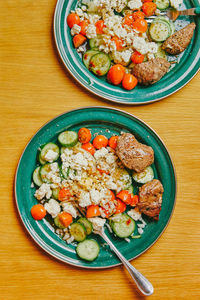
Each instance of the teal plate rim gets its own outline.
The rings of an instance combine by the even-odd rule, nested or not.
[[[38,147],[41,143],[42,139],[46,138],[46,133],[50,134],[49,140],[53,140],[50,133],[52,127],[54,137],[65,128],[60,126],[64,120],[65,123],[68,117],[74,118],[77,114],[78,118],[83,114],[85,118],[81,122],[82,124],[86,122],[92,124],[97,117],[101,117],[102,123],[111,124],[110,126],[117,127],[118,132],[121,132],[122,128],[127,131],[131,132],[133,124],[137,129],[139,138],[146,142],[147,141],[154,143],[155,161],[159,158],[162,162],[163,166],[155,165],[158,170],[158,179],[162,174],[162,168],[166,169],[166,176],[170,182],[170,188],[166,187],[167,194],[163,202],[166,209],[162,216],[162,220],[159,226],[160,219],[158,223],[152,222],[148,224],[151,230],[146,237],[150,235],[151,241],[145,239],[139,243],[139,247],[142,247],[142,251],[137,249],[137,244],[132,245],[124,241],[122,246],[121,241],[110,235],[114,243],[128,260],[134,259],[145,252],[157,241],[164,231],[169,223],[175,207],[177,186],[175,169],[169,153],[164,143],[153,129],[140,119],[129,113],[111,107],[93,106],[71,110],[59,115],[47,122],[35,133],[27,144],[19,160],[15,176],[14,188],[16,205],[19,215],[24,226],[34,241],[45,251],[53,257],[65,263],[78,267],[90,269],[101,269],[114,267],[121,264],[115,256],[103,248],[103,257],[98,262],[98,257],[94,262],[90,263],[78,259],[72,245],[72,248],[63,241],[55,234],[47,220],[36,221],[31,217],[30,210],[33,204],[38,203],[34,198],[31,186],[32,179],[31,174],[35,167],[35,163],[36,156],[33,155],[34,167],[27,168],[27,162],[28,154],[33,152],[37,153]],[[74,122],[68,123],[66,128],[79,124]],[[130,254],[131,246],[134,251],[139,251],[136,255]],[[23,176],[28,179],[29,185],[25,184]],[[86,111],[87,116],[86,121],[83,111]],[[99,125],[100,131],[104,126]],[[141,132],[146,134],[140,137]],[[104,121],[103,115],[107,115]],[[107,228],[105,233],[109,235]],[[104,260],[108,260],[106,266]],[[94,119],[94,110],[96,113]],[[152,231],[154,236],[151,237]],[[116,116],[117,120],[113,120]],[[104,128],[108,128],[105,124]],[[23,197],[25,198],[23,204]]]
[[[138,85],[133,91],[126,91],[118,86],[113,86],[107,83],[106,80],[99,79],[85,68],[79,55],[73,47],[70,31],[66,24],[66,17],[69,11],[75,8],[77,1],[69,0],[58,0],[55,9],[53,27],[55,43],[60,57],[64,65],[69,72],[82,86],[95,95],[107,100],[117,103],[129,105],[136,105],[147,104],[166,98],[182,88],[196,75],[200,68],[200,41],[197,36],[200,35],[200,18],[184,17],[186,22],[190,22],[195,20],[196,25],[195,33],[191,42],[187,49],[180,55],[179,63],[163,77],[160,81],[153,85],[147,87]],[[194,7],[199,5],[199,0],[185,0],[183,6],[182,4],[181,9]]]

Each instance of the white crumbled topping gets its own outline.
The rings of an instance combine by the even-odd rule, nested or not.
[[[94,38],[98,35],[96,33],[96,29],[95,25],[89,24],[86,29],[86,37],[89,39]]]
[[[84,13],[82,9],[80,8],[76,8],[75,13],[80,17],[82,17]]]
[[[111,178],[110,177],[106,183],[107,188],[113,190],[117,190],[118,188],[117,184],[113,182],[113,179]]]
[[[56,200],[52,199],[50,199],[49,202],[44,204],[44,206],[47,211],[52,217],[53,218],[54,218],[60,213],[61,209],[59,204]]]
[[[144,232],[142,228],[138,228],[138,232],[139,234],[143,234],[143,232]]]
[[[77,48],[77,52],[80,53],[85,51],[85,49],[81,46]]]
[[[125,238],[125,240],[126,242],[130,243],[130,239],[129,238]]]
[[[144,4],[139,0],[132,0],[127,3],[129,4],[127,4],[130,9],[135,10],[133,9],[138,9]]]
[[[90,192],[90,195],[92,204],[97,205],[100,203],[102,197],[100,192],[98,190],[94,189],[93,188]]]
[[[96,217],[92,218],[88,218],[88,220],[92,222],[92,223],[94,230],[101,230],[99,229],[103,228],[104,225],[106,221],[106,219],[103,219],[99,217]]]
[[[31,188],[34,188],[34,183],[32,182],[31,184]]]
[[[56,162],[54,163],[53,163],[50,165],[51,171],[46,174],[46,178],[51,182],[54,184],[59,184],[61,181],[61,179],[59,171],[58,163]]]
[[[64,211],[72,215],[73,218],[75,218],[79,215],[78,211],[71,202],[64,202],[61,204],[63,208],[63,212]]]
[[[72,243],[74,240],[74,236],[72,234],[71,237],[66,240],[68,244]]]
[[[79,199],[79,205],[82,207],[86,207],[92,204],[90,197],[90,196],[89,192],[82,192]]]
[[[136,221],[140,220],[141,222],[142,218],[141,213],[134,209],[132,209],[126,213],[130,216],[130,217]]]
[[[146,42],[144,38],[140,37],[138,37],[136,36],[133,41],[133,46],[136,50],[142,54],[147,54],[148,52],[155,53],[156,53],[158,49],[158,45],[156,43],[152,42]]]
[[[176,8],[180,7],[178,6],[181,5],[183,2],[183,0],[170,0],[170,3],[172,7]]]
[[[78,25],[77,24],[73,25],[73,27],[71,29],[71,35],[73,36],[80,33],[81,29],[82,28]]]
[[[57,157],[58,155],[59,154],[51,149],[49,149],[45,155],[45,157],[44,157],[46,161],[51,162],[53,162]]]
[[[115,63],[127,64],[130,60],[131,54],[132,56],[132,51],[128,50],[123,50],[125,51],[117,51],[113,53],[113,56]]]
[[[154,54],[152,53],[148,53],[147,56],[148,60],[151,60],[155,58]]]
[[[97,160],[101,158],[106,156],[108,154],[108,150],[104,147],[100,148],[102,149],[96,151],[94,155],[95,159]]]
[[[41,200],[46,197],[46,199],[50,199],[50,198],[52,194],[51,187],[50,189],[50,184],[44,183],[43,183],[35,193],[34,196],[35,196],[37,200]]]
[[[112,221],[115,222],[120,222],[121,218],[121,213],[117,214],[111,217]]]

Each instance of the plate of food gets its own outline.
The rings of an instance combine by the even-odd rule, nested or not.
[[[175,21],[170,20],[166,15],[169,8],[175,7],[182,10],[200,5],[197,0],[192,1],[166,0],[155,0],[151,1],[141,0],[123,0],[119,1],[101,0],[88,0],[76,1],[58,0],[54,17],[54,32],[55,40],[59,54],[65,66],[74,78],[89,91],[105,99],[115,102],[127,104],[143,104],[159,100],[172,94],[184,86],[198,71],[200,67],[200,42],[198,38],[200,26],[200,18],[192,16],[181,16]]]
[[[116,109],[101,107],[88,107],[67,112],[55,118],[42,127],[32,138],[26,147],[20,159],[16,173],[15,184],[15,194],[18,211],[25,227],[36,243],[52,256],[71,265],[87,268],[106,268],[118,265],[119,261],[99,235],[93,233],[100,228],[104,228],[106,234],[122,254],[129,260],[139,256],[155,243],[166,227],[172,214],[175,203],[176,187],[175,173],[172,161],[166,147],[156,133],[145,123],[132,115]]]

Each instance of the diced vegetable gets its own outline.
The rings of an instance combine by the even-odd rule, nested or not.
[[[53,198],[57,200],[58,198],[59,193],[60,189],[61,188],[55,188],[53,189],[52,190],[52,194]]]
[[[130,236],[134,231],[135,227],[135,222],[131,217],[124,213],[118,218],[113,220],[111,216],[110,220],[111,222],[110,221],[111,227],[112,229],[117,236],[121,238],[126,238]]]
[[[71,196],[72,196],[70,191],[66,188],[61,188],[63,189],[59,190],[58,196],[58,200],[60,201],[64,201],[69,200]]]
[[[98,256],[100,249],[99,244],[94,240],[87,239],[82,242],[79,243],[76,249],[77,254],[80,258],[88,261],[92,261],[95,260]]]
[[[80,34],[78,34],[74,36],[73,39],[73,43],[75,48],[77,48],[84,44],[85,43],[87,39],[84,35]]]
[[[153,15],[155,13],[156,9],[157,8],[156,3],[152,2],[145,2],[142,7],[142,11],[144,12],[145,16],[148,16],[146,17]]]
[[[91,205],[87,207],[86,217],[88,218],[97,217],[95,216],[100,216],[100,212],[99,207],[98,205]]]
[[[76,223],[74,223],[70,226],[70,230],[69,230],[71,235],[74,237],[75,241],[81,242],[81,241],[85,240],[86,236],[87,236],[86,231],[86,229],[84,225],[80,223],[74,222]]]
[[[115,207],[115,212],[113,213],[117,214],[122,213],[126,210],[126,204],[122,201],[118,199],[116,199],[117,203]]]
[[[91,70],[95,75],[100,76],[104,76],[108,71],[110,67],[111,61],[110,63],[110,59],[108,55],[102,52],[100,53],[98,53],[92,56],[89,63],[89,70]]]
[[[83,224],[86,230],[86,234],[88,235],[92,233],[93,227],[91,222],[86,218],[84,217],[80,217],[82,218],[79,218],[77,222],[82,224],[82,226]]]
[[[73,221],[72,215],[68,213],[63,211],[64,212],[61,212],[58,216],[58,220],[63,227],[64,225],[64,228],[68,227]]]
[[[137,51],[136,51],[132,54],[131,59],[131,61],[135,64],[139,64],[143,62],[144,60],[144,55],[140,53]]]
[[[94,146],[90,143],[85,143],[87,144],[83,144],[82,147],[83,149],[87,151],[92,155],[94,155],[95,151],[95,150]]]

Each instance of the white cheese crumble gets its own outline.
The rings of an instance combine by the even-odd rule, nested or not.
[[[53,218],[54,218],[60,213],[61,209],[59,204],[56,200],[52,199],[50,199],[49,202],[44,204],[44,206],[47,211],[52,217]]]
[[[180,7],[178,6],[181,5],[183,2],[183,0],[170,0],[170,3],[172,7],[176,8]]]
[[[35,196],[37,200],[41,200],[45,197],[47,198],[45,199],[50,199],[50,198],[52,194],[52,192],[49,184],[45,183],[43,183],[35,193],[34,196]]]
[[[104,157],[108,154],[108,150],[104,147],[100,148],[102,149],[96,151],[94,154],[95,159],[97,160],[103,157]]]
[[[139,0],[132,0],[127,3],[129,4],[127,4],[130,9],[135,10],[133,9],[138,9],[144,4]]]
[[[96,29],[95,25],[89,24],[86,29],[86,37],[89,39],[94,38],[98,35],[96,33]]]
[[[64,211],[72,215],[73,218],[75,218],[79,215],[78,211],[74,206],[72,203],[68,202],[64,202],[61,204],[63,208],[63,212]]]
[[[82,207],[86,207],[92,204],[90,197],[90,196],[89,192],[82,192],[79,199],[79,205]]]
[[[106,219],[103,219],[99,217],[96,217],[92,218],[88,218],[89,221],[91,221],[93,226],[94,230],[101,230],[103,227],[106,221]]]
[[[77,24],[73,25],[73,27],[71,29],[71,35],[73,36],[80,33],[81,29],[82,28],[78,25]]]
[[[44,157],[46,161],[51,162],[53,162],[57,157],[58,155],[59,154],[51,149],[49,149],[45,155],[45,157]]]

